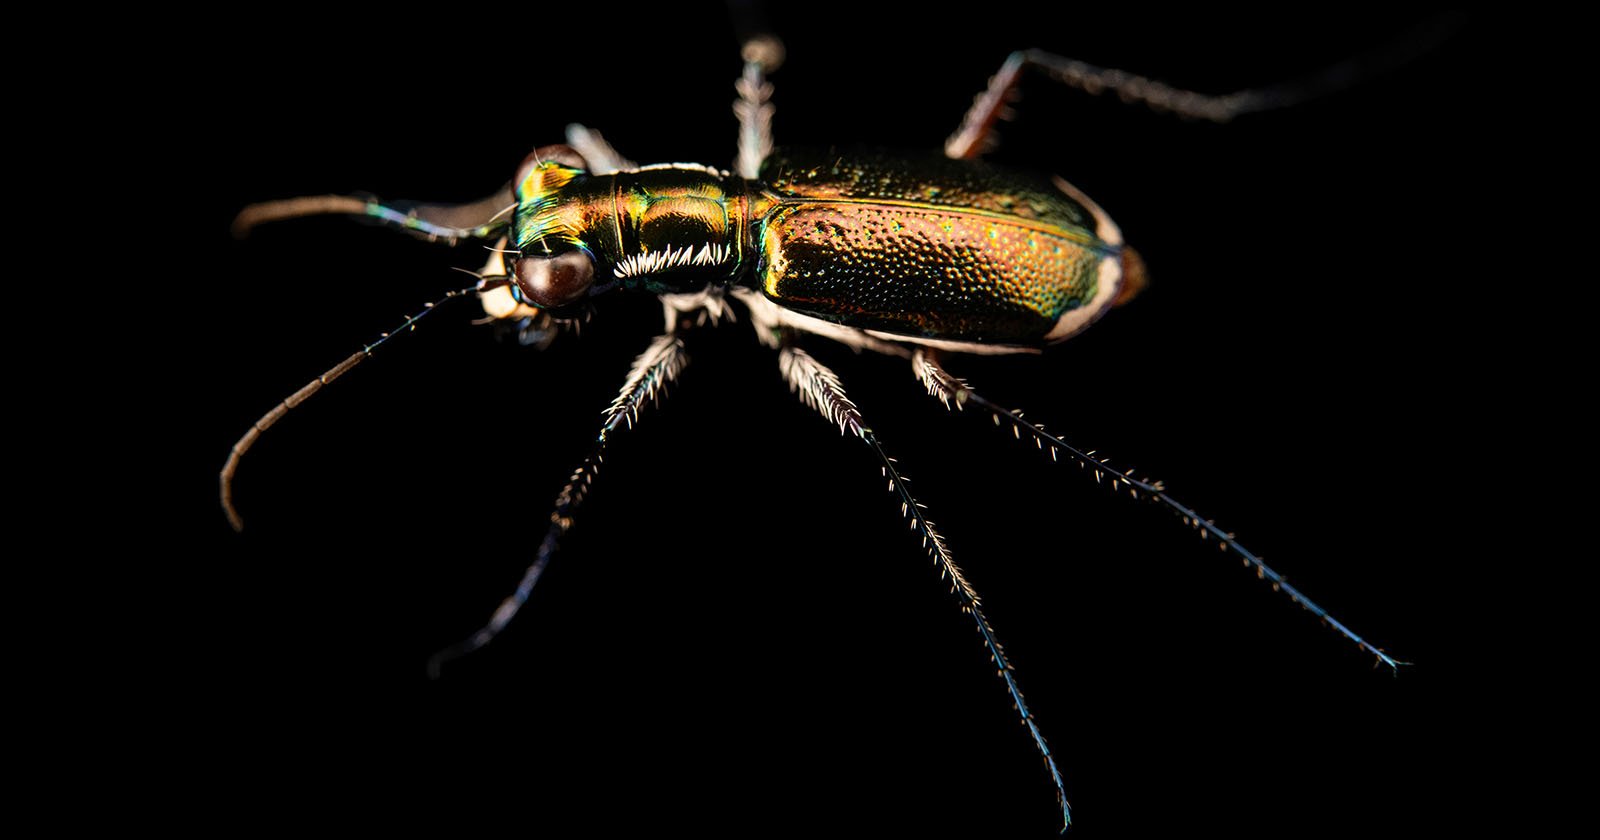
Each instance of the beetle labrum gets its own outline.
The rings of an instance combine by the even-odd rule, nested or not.
[[[893,493],[980,633],[1054,781],[1065,822],[1068,814],[1059,772],[973,590],[834,373],[794,344],[797,335],[810,334],[909,360],[928,392],[949,404],[975,407],[1123,492],[1163,504],[1275,582],[1278,576],[1221,530],[1166,495],[1160,484],[1130,476],[985,399],[943,368],[942,354],[1031,352],[1075,334],[1138,289],[1142,270],[1114,222],[1091,201],[1066,183],[961,161],[978,156],[1008,91],[1028,64],[1075,84],[1107,84],[1107,72],[1041,55],[1019,55],[1001,74],[941,159],[916,160],[863,153],[770,153],[767,72],[777,63],[771,42],[749,44],[740,92],[740,161],[737,174],[686,165],[635,167],[591,132],[575,128],[565,146],[536,149],[505,192],[470,206],[407,205],[344,197],[262,205],[245,212],[242,226],[321,211],[364,215],[434,239],[482,241],[496,249],[475,285],[456,294],[477,293],[491,317],[515,325],[530,343],[550,339],[573,307],[602,292],[630,289],[663,296],[668,328],[638,360],[610,411],[595,450],[557,501],[555,520],[517,592],[459,652],[485,645],[528,597],[583,497],[593,466],[612,434],[627,427],[684,365],[683,333],[726,312],[728,296],[742,304],[763,342],[777,350],[783,375],[805,402],[874,450]],[[241,455],[288,410],[371,354],[370,346],[324,374],[262,418],[233,450],[222,476],[225,507]],[[1225,118],[1246,109],[1217,99],[1157,88],[1148,98],[1187,114]],[[1335,621],[1335,628],[1391,666],[1398,663]],[[1291,587],[1288,595],[1323,619],[1329,616]],[[1123,77],[1111,87],[1152,89],[1146,80]]]

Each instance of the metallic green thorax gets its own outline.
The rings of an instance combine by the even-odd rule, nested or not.
[[[616,283],[656,293],[698,291],[710,283],[726,283],[741,271],[747,253],[748,193],[746,180],[707,168],[681,164],[646,167],[636,170],[596,175],[551,163],[533,168],[517,189],[518,204],[513,225],[513,244],[526,255],[555,254],[581,248],[596,262],[596,289],[606,289]]]
[[[580,248],[596,262],[595,293],[620,285],[657,293],[698,291],[709,285],[739,284],[755,288],[780,307],[844,326],[915,338],[1002,345],[1035,345],[1059,337],[1052,333],[1067,314],[1084,306],[1109,306],[1109,294],[1097,294],[1103,274],[1120,253],[1113,226],[1049,179],[970,162],[864,153],[780,152],[767,160],[760,183],[696,165],[664,165],[598,175],[548,162],[530,169],[518,189],[512,241],[524,255],[559,254]]]

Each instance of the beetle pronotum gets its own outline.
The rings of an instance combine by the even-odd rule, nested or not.
[[[821,813],[830,797],[870,780],[906,781],[913,789],[939,777],[962,796],[936,791],[928,799],[973,799],[975,814],[1000,808],[1020,825],[1042,782],[993,683],[950,659],[977,659],[969,628],[954,618],[909,537],[893,527],[894,507],[856,447],[841,444],[802,409],[793,406],[761,353],[740,330],[709,332],[667,410],[649,416],[631,442],[619,443],[598,498],[586,508],[522,627],[428,690],[462,701],[483,680],[516,697],[523,685],[539,703],[542,728],[586,725],[606,731],[581,749],[579,738],[543,744],[542,754],[559,767],[581,766],[593,752],[624,756],[619,764],[705,742],[725,762],[772,762],[765,770],[783,781],[742,783],[738,773],[711,776],[736,799],[802,797]],[[1280,446],[1251,451],[1249,440],[1292,424],[1296,405],[1325,398],[1337,404],[1324,374],[1313,389],[1281,379],[1250,349],[1271,337],[1273,355],[1309,358],[1301,369],[1333,370],[1333,357],[1307,350],[1294,334],[1332,329],[1307,325],[1313,298],[1292,296],[1263,266],[1281,273],[1318,222],[1275,227],[1282,201],[1315,188],[1294,189],[1231,174],[1227,179],[1197,176],[1197,163],[1225,159],[1230,173],[1332,126],[1361,136],[1347,114],[1267,117],[1220,129],[1167,123],[1143,113],[1031,87],[1001,151],[1038,152],[1040,129],[1077,120],[1133,122],[1133,129],[1106,128],[1112,138],[1086,137],[1075,127],[1072,140],[1104,160],[1114,150],[1130,155],[1120,166],[1071,169],[1077,151],[1037,164],[1068,176],[1110,208],[1132,240],[1151,257],[1156,285],[1149,299],[1182,294],[1189,277],[1204,273],[1218,284],[1154,325],[1143,301],[1041,359],[962,369],[983,391],[1182,490],[1181,497],[1305,580],[1314,567],[1312,553],[1346,569],[1367,564],[1341,589],[1319,578],[1312,592],[1350,616],[1374,584],[1394,579],[1393,558],[1357,546],[1337,524],[1349,504],[1347,490],[1298,485],[1293,495],[1259,489],[1290,479],[1276,465],[1287,459]],[[325,618],[304,636],[339,638],[355,629],[367,634],[331,656],[289,645],[315,674],[354,658],[391,657],[395,676],[374,675],[380,684],[410,676],[426,654],[479,621],[534,542],[515,523],[540,512],[592,433],[593,411],[654,325],[651,307],[608,306],[576,342],[565,338],[544,355],[508,351],[436,316],[427,329],[274,432],[273,451],[256,450],[245,502],[253,531],[246,552],[265,545],[281,589],[297,580],[282,544],[304,545],[313,520],[333,531],[314,542],[336,548],[359,538],[364,557],[423,542],[411,566],[358,562],[329,588]],[[871,402],[875,426],[883,433],[990,603],[1011,599],[1005,618],[996,620],[1059,754],[1088,753],[1088,767],[1065,758],[1079,808],[1127,779],[1117,743],[1144,752],[1179,737],[1205,737],[1148,719],[1145,732],[1114,726],[1116,737],[1095,748],[1091,721],[1127,712],[1093,690],[1131,681],[1153,694],[1195,682],[1203,672],[1230,701],[1190,697],[1160,711],[1247,734],[1256,718],[1223,712],[1264,683],[1285,693],[1335,682],[1357,659],[1205,549],[1165,514],[1096,493],[1075,470],[1057,469],[968,417],[942,417],[898,364],[827,356],[854,396]],[[497,153],[471,151],[491,142],[498,150],[523,147],[579,119],[603,130],[629,155],[685,160],[731,155],[727,59],[715,51],[676,64],[671,109],[645,99],[618,108],[593,98],[545,102],[513,120],[493,102],[479,105],[492,116],[493,132],[434,115],[392,130],[414,149],[386,161],[373,159],[371,113],[355,113],[345,157],[311,172],[299,156],[341,146],[339,136],[304,144],[290,167],[251,174],[237,204],[264,196],[367,187],[391,196],[470,198],[504,175],[483,160]],[[254,279],[237,284],[273,315],[238,327],[243,346],[273,346],[300,329],[299,314],[341,322],[309,354],[324,361],[272,359],[290,388],[436,290],[458,254],[318,221],[312,246],[293,245],[309,228],[273,231],[230,262]],[[864,56],[848,73],[808,55],[807,33],[788,31],[791,61],[777,78],[781,143],[880,141],[888,145],[934,146],[1016,37],[991,36],[966,71],[920,68],[933,76],[926,86],[902,80],[903,111],[879,98],[847,116],[838,98],[820,109],[818,93],[843,87],[843,80],[880,77],[904,63]],[[1249,230],[1266,231],[1250,260],[1233,252],[1193,261],[1177,255],[1207,238],[1184,230],[1163,230],[1161,212],[1176,195],[1208,197],[1202,213],[1180,215],[1249,219]],[[1052,521],[1051,541],[1070,541],[1073,558],[1047,562],[1025,531],[1056,511],[1091,511],[1085,521],[1115,520],[1063,533],[1070,521]],[[398,652],[383,643],[399,614],[429,611],[429,629],[410,629]],[[1332,163],[1315,183],[1348,187],[1353,172],[1376,178],[1370,161]],[[1391,107],[1417,107],[1417,97],[1384,93],[1382,84],[1343,97],[1326,107],[1358,110],[1361,96],[1384,96]],[[788,766],[849,750],[831,782]],[[390,172],[426,160],[433,182],[377,182],[386,164]],[[746,753],[720,733],[759,727],[769,746]],[[653,560],[664,540],[696,547],[694,563]],[[244,405],[258,405],[263,388],[249,370],[234,372]],[[750,706],[701,718],[699,706],[735,694]],[[882,813],[914,825],[922,812],[904,797]],[[692,787],[658,781],[677,794],[647,794],[658,807],[689,797]],[[1320,460],[1296,448],[1299,476],[1345,459]],[[1221,301],[1199,331],[1186,323],[1204,300]],[[406,590],[451,586],[447,607]],[[343,310],[367,309],[380,292],[390,304],[352,323]],[[838,650],[853,639],[863,650],[888,650],[868,662]],[[1159,795],[1215,801],[1217,787]],[[1221,477],[1176,462],[1214,457]],[[1342,203],[1303,211],[1316,220],[1337,219]],[[1256,306],[1264,295],[1274,320],[1295,311],[1295,323],[1271,324]],[[1274,765],[1299,753],[1286,749],[1279,760],[1258,742],[1256,760]],[[1375,262],[1406,266],[1401,249],[1383,250]],[[320,281],[289,289],[290,272],[315,273]],[[1251,500],[1248,504],[1210,497],[1208,484]],[[927,776],[908,766],[959,756]],[[1203,645],[1183,630],[1216,620]],[[284,287],[282,307],[259,302],[266,289]],[[550,806],[559,807],[560,781],[543,779]],[[1280,648],[1247,632],[1291,633]],[[660,691],[662,679],[686,679],[681,695]],[[1286,391],[1231,408],[1239,394]],[[584,704],[633,692],[649,701]],[[1239,77],[1237,84],[1277,80],[1282,71]],[[1307,277],[1327,266],[1289,262],[1296,274]],[[1173,407],[1206,404],[1219,421]],[[623,771],[614,783],[619,797],[635,796]],[[398,542],[373,530],[408,523]],[[1150,145],[1128,148],[1136,132],[1156,132]],[[546,679],[581,669],[559,692]],[[314,440],[339,440],[345,454],[330,454]],[[1289,675],[1262,678],[1260,659]],[[823,597],[809,581],[839,580]],[[871,112],[896,108],[893,119],[873,123]],[[1201,580],[1218,579],[1203,597],[1191,594]],[[670,733],[686,719],[699,737]],[[1339,354],[1339,368],[1372,369]],[[645,719],[636,725],[617,720],[622,709]],[[1170,232],[1181,245],[1171,252],[1158,240]],[[709,593],[693,610],[683,594]],[[1274,207],[1265,215],[1241,211],[1259,203]],[[814,655],[802,665],[764,663]],[[1073,386],[1084,375],[1094,397]],[[1324,45],[1325,56],[1338,59],[1344,50]],[[1250,504],[1272,511],[1255,521]],[[1108,610],[1109,592],[1127,596]],[[1205,742],[1175,752],[1206,752]],[[728,677],[729,662],[740,666],[738,679]]]

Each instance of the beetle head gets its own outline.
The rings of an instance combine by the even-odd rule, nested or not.
[[[517,203],[513,232],[516,254],[510,255],[510,273],[514,280],[514,295],[519,302],[543,309],[556,309],[573,304],[589,294],[595,275],[594,260],[577,233],[582,229],[581,206],[562,201],[562,188],[587,171],[588,163],[573,148],[563,145],[539,147],[527,157],[519,168],[514,184]]]

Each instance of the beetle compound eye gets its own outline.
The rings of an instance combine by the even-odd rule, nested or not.
[[[552,257],[534,256],[516,259],[514,270],[517,286],[524,301],[540,308],[556,308],[572,303],[585,296],[594,278],[594,264],[583,251],[574,251]]]

